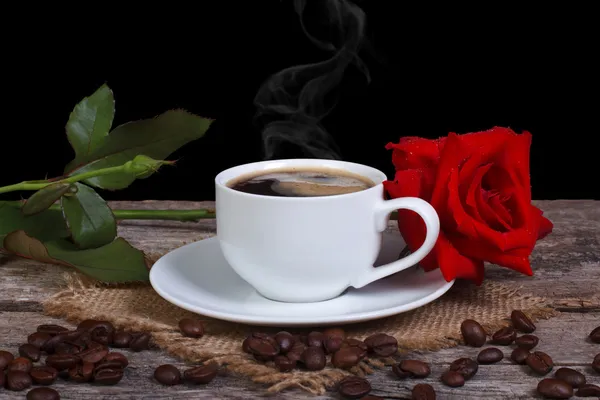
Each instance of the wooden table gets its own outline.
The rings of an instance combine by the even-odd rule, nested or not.
[[[523,292],[544,296],[562,313],[558,317],[539,322],[536,333],[541,341],[538,348],[551,354],[558,366],[569,366],[585,373],[590,383],[600,384],[600,376],[588,367],[594,354],[600,353],[600,345],[589,342],[586,338],[593,328],[600,325],[600,202],[580,200],[572,201],[536,201],[536,203],[555,224],[554,232],[538,244],[532,256],[535,276],[528,277],[490,265],[486,279],[512,283],[523,287]],[[151,378],[154,368],[160,364],[171,363],[182,366],[181,362],[158,350],[139,353],[128,353],[130,366],[124,379],[115,387],[99,387],[92,385],[58,382],[54,387],[60,391],[64,399],[238,399],[256,398],[265,394],[264,387],[241,377],[220,377],[206,387],[180,386],[172,388],[163,387],[153,382]],[[17,348],[37,325],[51,323],[67,325],[64,321],[43,316],[40,302],[58,290],[62,282],[63,267],[0,256],[0,348],[16,353]],[[475,356],[479,350],[462,347],[410,355],[432,363],[432,375],[423,381],[432,384],[438,392],[438,399],[522,399],[536,398],[535,388],[540,378],[532,375],[524,368],[505,360],[497,365],[482,367],[477,375],[462,388],[452,389],[442,386],[438,380],[441,373],[453,359],[464,356]],[[119,229],[121,235],[143,250],[157,252],[174,247],[184,241],[193,241],[214,230],[214,220],[204,220],[196,223],[184,223],[168,221],[122,221]],[[393,399],[408,398],[415,380],[399,381],[391,378],[388,371],[379,371],[370,377],[374,389],[371,394]],[[112,202],[114,208],[158,208],[181,209],[212,207],[212,203],[170,202],[147,201],[143,202]],[[276,398],[287,399],[315,398],[297,390],[277,394]],[[0,388],[0,399],[25,399],[25,392],[9,392]],[[337,398],[334,392],[333,397],[324,396],[316,398]]]

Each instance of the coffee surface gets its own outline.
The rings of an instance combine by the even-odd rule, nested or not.
[[[235,190],[253,194],[284,197],[308,197],[327,196],[358,192],[374,186],[373,182],[354,174],[327,170],[316,170],[278,170],[259,175],[238,178],[233,183],[228,185]]]

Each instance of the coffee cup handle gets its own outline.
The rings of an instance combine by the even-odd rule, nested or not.
[[[425,257],[434,247],[439,236],[440,224],[438,215],[434,208],[427,202],[419,198],[413,197],[405,197],[388,200],[382,200],[375,205],[375,218],[376,228],[379,232],[383,232],[387,227],[389,215],[392,211],[400,209],[407,209],[418,213],[425,223],[426,229],[426,237],[422,245],[416,251],[405,257],[387,264],[376,267],[370,267],[356,278],[352,284],[353,287],[360,288],[370,283],[401,271],[415,265]]]

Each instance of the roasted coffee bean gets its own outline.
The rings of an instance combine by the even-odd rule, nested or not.
[[[516,338],[515,343],[518,347],[523,348],[527,350],[530,350],[537,346],[539,342],[539,338],[537,336],[529,334],[527,334]]]
[[[554,374],[557,379],[560,379],[570,384],[573,388],[577,388],[585,384],[586,384],[586,377],[580,372],[570,368],[562,367],[557,370]]]
[[[357,376],[348,376],[340,381],[338,387],[338,391],[340,395],[346,398],[353,399],[357,399],[361,398],[366,395],[371,391],[371,386],[368,380]]]
[[[8,371],[21,371],[29,373],[29,372],[32,368],[33,365],[31,360],[27,358],[23,357],[18,357],[14,359],[8,364],[8,365],[6,369]]]
[[[129,344],[129,349],[135,352],[138,352],[149,349],[149,347],[151,336],[149,333],[140,333],[133,336],[131,341]]]
[[[514,328],[521,332],[526,333],[531,333],[535,331],[536,327],[533,322],[529,318],[529,317],[520,310],[513,310],[511,314],[511,320]]]
[[[412,396],[411,399],[416,400],[436,400],[436,395],[435,391],[431,385],[422,383],[414,386],[411,393]]]
[[[495,344],[502,345],[509,345],[513,343],[516,338],[516,331],[513,327],[505,327],[495,332],[492,336],[491,342]]]
[[[526,364],[536,373],[540,375],[545,375],[550,372],[553,368],[553,361],[551,357],[547,354],[540,351],[535,351],[537,352],[530,353],[526,359]]]
[[[360,352],[360,356],[361,360],[365,357],[366,357],[368,350],[368,346],[362,341],[357,339],[351,338],[347,338],[342,343],[341,348],[350,347],[357,348]]]
[[[132,335],[130,333],[122,331],[118,331],[113,334],[113,340],[112,347],[119,348],[128,348],[130,344],[132,339]]]
[[[461,324],[461,332],[465,342],[465,344],[474,347],[481,347],[486,343],[487,334],[483,327],[476,321],[471,319],[466,319]]]
[[[470,358],[459,358],[451,363],[449,369],[451,371],[457,372],[462,375],[465,380],[466,381],[470,379],[477,373],[478,369],[478,363]]]
[[[330,337],[325,340],[324,345],[325,350],[327,354],[332,354],[339,350],[341,347],[344,339],[340,337],[334,336],[335,337]]]
[[[0,372],[0,389],[3,388],[4,388],[5,384],[6,375],[2,369]]]
[[[54,354],[77,354],[82,351],[84,350],[84,346],[69,342],[62,342],[57,344],[54,348]]]
[[[392,371],[395,376],[400,379],[405,379],[410,377],[411,375],[411,373],[407,371],[402,370],[400,367],[400,363],[397,363],[392,365]]]
[[[592,362],[591,366],[596,372],[600,373],[600,353],[598,354],[597,354]]]
[[[80,362],[80,358],[75,355],[66,354],[62,355],[54,354],[48,356],[45,361],[46,365],[54,368],[60,372],[61,371],[66,370],[74,366]]]
[[[30,376],[31,376],[34,383],[44,385],[49,385],[53,384],[56,380],[58,376],[58,372],[55,368],[46,366],[34,366],[30,372]]]
[[[29,359],[32,361],[39,361],[41,354],[41,352],[39,348],[35,346],[28,343],[21,345],[18,350],[21,357],[24,357]]]
[[[446,385],[450,387],[461,387],[465,384],[465,380],[463,376],[459,373],[455,371],[449,371],[451,370],[444,372],[441,377],[441,381]]]
[[[348,369],[357,365],[364,357],[364,350],[357,347],[343,347],[332,355],[331,360],[332,364],[337,368],[344,369]]]
[[[2,350],[0,352],[0,371],[3,371],[14,358],[14,356],[12,353]]]
[[[368,395],[363,397],[362,396],[361,400],[385,400],[385,399],[379,396],[373,395]]]
[[[600,343],[600,326],[599,326],[592,330],[592,331],[589,335],[590,340],[595,343]]]
[[[364,342],[367,346],[369,351],[383,357],[388,357],[394,355],[398,350],[398,343],[395,337],[388,335],[384,333],[379,333],[370,336],[365,339]]]
[[[600,398],[600,386],[593,384],[586,384],[581,386],[575,394],[579,397],[596,397]]]
[[[307,346],[299,340],[293,339],[297,341],[295,341],[291,349],[287,352],[286,356],[292,361],[295,363],[299,361],[302,361],[302,356]]]
[[[70,342],[75,343],[80,337],[84,333],[81,331],[65,331],[57,334],[53,336],[42,345],[41,350],[49,354],[54,354],[56,346],[60,343],[66,342]]]
[[[104,358],[109,352],[109,348],[99,345],[101,346],[96,346],[90,347],[84,350],[76,355],[84,362],[88,362],[93,364],[98,362]]]
[[[302,358],[304,365],[308,371],[315,371],[324,369],[326,362],[326,357],[323,348],[314,346],[308,346],[304,352]]]
[[[122,379],[123,375],[123,368],[101,368],[103,369],[98,369],[94,371],[93,379],[95,383],[99,384],[108,385],[114,385],[118,383]]]
[[[410,377],[419,378],[425,378],[430,375],[431,371],[429,365],[425,362],[418,360],[402,360],[399,364],[399,369],[410,374]]]
[[[493,364],[498,362],[502,360],[504,356],[503,352],[497,348],[491,347],[483,350],[478,354],[477,359],[478,364]]]
[[[285,354],[286,353],[292,348],[295,342],[295,339],[292,334],[286,331],[281,331],[276,334],[274,338],[278,345],[281,353]]]
[[[92,377],[94,370],[94,364],[89,362],[84,362],[71,367],[68,371],[69,379],[75,382],[82,383],[90,381]]]
[[[14,371],[8,371],[5,380],[5,384],[7,389],[13,391],[21,391],[31,387],[32,383],[32,379],[28,372],[21,371],[18,370]]]
[[[310,347],[323,347],[323,343],[324,339],[322,332],[315,331],[311,331],[307,336],[307,345]]]
[[[116,361],[101,361],[95,366],[94,370],[94,374],[95,373],[103,369],[122,369],[124,368],[121,363],[122,362]]]
[[[35,332],[31,334],[30,334],[27,339],[28,343],[38,348],[42,348],[42,346],[52,337],[49,334],[40,332]]]
[[[258,356],[261,359],[265,360],[271,359],[278,355],[280,351],[279,346],[274,338],[270,336],[254,334],[245,340],[247,340],[247,346],[251,353],[256,357]]]
[[[537,388],[538,393],[547,398],[558,399],[570,399],[573,395],[573,389],[571,385],[564,381],[559,379],[551,378],[545,378],[538,383]]]
[[[98,326],[91,331],[91,340],[105,346],[108,346],[112,344],[114,335],[114,331],[110,331],[103,326]]]
[[[96,327],[97,326],[98,320],[92,319],[87,319],[82,321],[78,324],[76,329],[79,330],[84,330],[82,331],[90,330]]]
[[[127,367],[129,363],[127,357],[121,353],[117,352],[110,352],[100,361],[101,363],[106,362],[117,362],[121,364],[122,368],[123,368]]]
[[[289,359],[287,356],[283,355],[279,355],[274,358],[274,363],[277,368],[280,372],[289,372],[293,370],[296,366],[296,361]]]
[[[529,351],[523,348],[517,347],[519,348],[514,349],[510,357],[516,364],[518,364],[522,365],[526,363],[526,360],[530,353]]]
[[[171,386],[176,385],[181,383],[181,373],[178,368],[173,365],[169,364],[165,364],[160,366],[156,368],[154,372],[154,376],[155,380],[162,384],[167,386]]]
[[[69,329],[65,327],[59,325],[53,324],[43,324],[45,325],[40,325],[36,328],[37,332],[49,334],[49,335],[54,336],[60,333],[64,332],[69,331]]]
[[[184,376],[185,380],[191,383],[198,384],[207,384],[214,380],[218,374],[219,370],[219,366],[215,363],[208,363],[210,364],[201,365],[184,371]]]
[[[342,339],[342,340],[346,339],[346,335],[345,331],[341,328],[328,328],[323,331],[323,336],[325,339],[330,338],[337,337]]]
[[[186,337],[197,338],[201,338],[204,334],[204,326],[202,321],[197,319],[185,318],[180,320],[178,324],[181,334]]]
[[[26,396],[26,400],[60,400],[60,394],[55,390],[51,388],[43,387],[39,387],[32,389],[28,392]]]

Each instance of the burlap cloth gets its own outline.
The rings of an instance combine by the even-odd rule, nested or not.
[[[335,369],[329,364],[325,370],[313,372],[299,370],[289,373],[280,373],[270,365],[258,363],[250,356],[242,352],[241,343],[250,331],[274,331],[280,330],[233,323],[200,316],[205,322],[206,335],[199,339],[182,337],[178,329],[178,321],[185,317],[199,317],[162,299],[149,284],[123,285],[103,285],[89,280],[76,273],[68,273],[66,277],[66,288],[55,294],[44,303],[45,312],[49,315],[62,318],[75,323],[88,318],[108,320],[118,327],[130,331],[148,331],[152,333],[154,344],[172,354],[190,362],[202,362],[213,361],[225,366],[229,372],[246,376],[256,382],[267,384],[269,392],[277,392],[290,387],[298,387],[314,394],[322,394],[349,373],[363,375],[392,362],[392,359],[367,359],[350,371]],[[400,352],[412,350],[436,350],[461,344],[460,323],[467,318],[477,319],[489,332],[509,324],[509,314],[514,309],[521,309],[534,320],[551,317],[554,312],[545,299],[520,294],[518,290],[496,282],[486,282],[481,287],[459,282],[441,298],[416,310],[390,317],[344,327],[349,336],[363,339],[372,333],[383,332],[392,335],[398,340]],[[294,333],[308,330],[291,328],[286,330]]]

